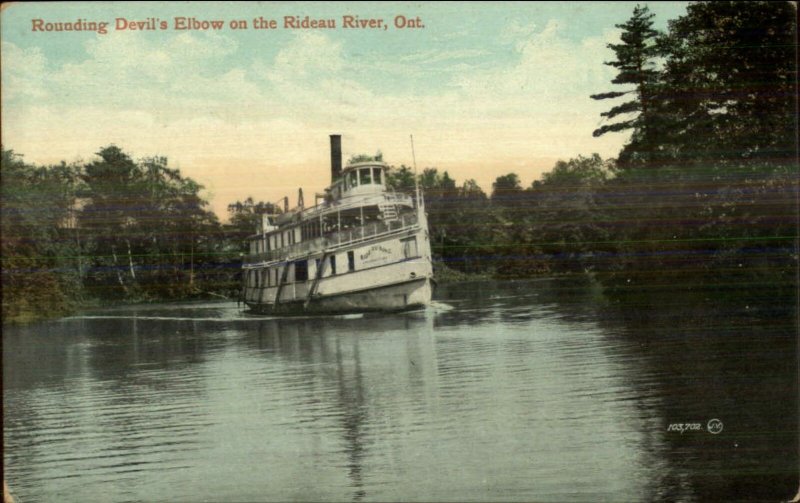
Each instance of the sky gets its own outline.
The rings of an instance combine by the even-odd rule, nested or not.
[[[272,202],[288,194],[293,204],[300,186],[306,195],[321,192],[330,181],[329,134],[341,134],[345,161],[352,155],[382,152],[388,164],[413,166],[411,134],[418,170],[434,166],[459,182],[474,178],[488,194],[496,177],[514,171],[526,187],[559,160],[594,153],[614,158],[628,137],[618,132],[594,138],[591,132],[604,123],[600,114],[615,103],[589,99],[590,95],[620,88],[610,83],[616,70],[602,63],[615,59],[607,44],[620,42],[618,25],[629,19],[636,2],[454,3],[420,2],[299,3],[295,2],[40,2],[4,4],[0,20],[2,79],[2,145],[32,164],[90,162],[101,148],[114,143],[135,159],[166,155],[170,165],[203,185],[213,210],[225,218],[227,204],[250,197]],[[685,14],[686,2],[641,2],[656,14],[655,28],[666,30],[667,21]],[[304,18],[322,24],[335,23],[335,28],[302,27]],[[222,21],[221,29],[203,29],[203,21]],[[58,31],[58,24],[80,25],[81,30]],[[285,25],[289,15],[297,27]]]

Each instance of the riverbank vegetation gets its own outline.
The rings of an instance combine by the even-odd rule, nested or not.
[[[747,284],[795,284],[798,264],[797,116],[795,7],[789,3],[753,2],[700,2],[689,5],[685,16],[670,22],[666,34],[653,29],[653,16],[646,7],[636,7],[629,21],[616,26],[622,30],[621,43],[609,45],[617,58],[606,63],[618,71],[608,89],[590,97],[610,104],[594,135],[629,133],[630,139],[615,159],[603,159],[596,154],[580,155],[557,162],[552,169],[526,187],[516,172],[497,177],[488,196],[470,180],[459,187],[447,176],[429,172],[421,176],[428,200],[433,244],[437,256],[453,268],[468,271],[491,271],[495,276],[515,278],[545,273],[590,271],[601,276],[607,285],[708,282],[743,285],[737,278],[747,276]]]
[[[608,285],[691,282],[705,278],[725,284],[744,274],[750,281],[795,283],[798,263],[796,68],[795,7],[790,3],[756,2],[698,2],[688,6],[686,15],[670,22],[666,34],[653,29],[653,15],[638,5],[629,20],[621,25],[621,43],[609,45],[617,58],[606,63],[619,71],[609,88],[590,97],[610,104],[595,135],[626,133],[631,137],[615,159],[604,159],[595,153],[571,154],[537,180],[526,181],[515,172],[499,176],[488,194],[473,179],[460,183],[434,168],[424,169],[417,179],[425,195],[435,261],[454,278],[472,275],[516,278],[567,272],[600,274]],[[4,321],[63,314],[87,302],[122,302],[236,295],[244,236],[252,232],[262,213],[280,210],[251,198],[229,204],[229,223],[221,223],[201,195],[202,186],[171,167],[163,156],[134,160],[118,146],[102,147],[93,162],[35,167],[4,146],[2,153],[2,276]],[[397,190],[413,190],[416,178],[410,167],[394,167],[386,180]]]

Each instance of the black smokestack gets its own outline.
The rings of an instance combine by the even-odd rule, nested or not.
[[[340,177],[342,170],[342,162],[341,139],[341,135],[330,135],[331,157],[331,181],[334,181]]]

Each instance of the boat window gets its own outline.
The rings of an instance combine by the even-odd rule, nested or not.
[[[382,183],[381,180],[381,174],[382,168],[373,168],[373,177],[374,183],[379,185]]]
[[[410,258],[418,256],[416,237],[412,237],[405,239],[401,240],[401,242],[403,249],[404,258]]]
[[[335,255],[331,255],[329,259],[330,265],[331,275],[336,275],[336,257]]]
[[[353,170],[349,172],[348,177],[348,187],[351,188],[356,187],[358,184],[358,175],[356,170]]]
[[[308,280],[308,262],[304,260],[295,262],[294,266],[295,270],[295,281],[299,282]]]
[[[360,184],[363,185],[372,183],[371,182],[371,169],[369,168],[361,168],[359,171],[360,180]]]
[[[348,271],[352,273],[355,269],[354,251],[349,251],[347,252],[348,262]]]

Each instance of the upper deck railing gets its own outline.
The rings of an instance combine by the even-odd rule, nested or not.
[[[275,216],[275,223],[278,225],[284,225],[288,223],[333,213],[355,207],[361,206],[376,205],[382,202],[398,204],[416,208],[416,204],[414,199],[411,195],[401,192],[396,192],[392,190],[388,190],[381,193],[369,196],[361,195],[353,197],[344,197],[337,200],[335,205],[327,203],[304,208],[295,208],[285,213],[279,214]]]
[[[352,244],[414,228],[419,224],[417,212],[403,214],[396,220],[372,222],[368,224],[341,230],[319,237],[297,243],[278,249],[255,254],[247,255],[244,260],[244,265],[251,265],[276,261],[290,260],[302,257],[312,253],[340,246]]]

